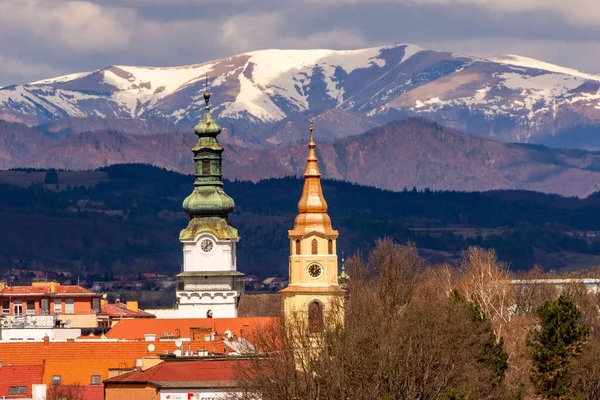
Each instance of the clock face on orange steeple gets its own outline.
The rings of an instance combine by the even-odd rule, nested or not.
[[[307,271],[309,275],[313,278],[319,278],[323,273],[323,269],[320,264],[315,263],[308,265]]]

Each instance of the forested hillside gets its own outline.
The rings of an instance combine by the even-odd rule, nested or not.
[[[92,172],[58,172],[58,182],[44,171],[0,171],[0,269],[10,268],[67,270],[92,279],[99,279],[124,271],[178,273],[181,261],[181,246],[178,241],[178,232],[186,225],[187,217],[181,207],[182,200],[192,189],[192,177],[144,165],[119,165]],[[500,258],[509,262],[513,270],[528,269],[538,262],[547,269],[576,268],[600,264],[600,242],[594,237],[567,236],[570,231],[600,230],[600,196],[593,195],[585,199],[571,198],[523,191],[461,192],[406,191],[393,192],[336,181],[325,180],[322,185],[334,226],[340,232],[339,249],[347,255],[370,249],[377,238],[388,236],[399,242],[413,241],[423,256],[431,261],[453,261],[464,248],[475,245],[497,249]],[[225,182],[225,191],[236,200],[236,210],[231,223],[240,230],[238,270],[260,276],[286,276],[288,248],[287,230],[292,228],[302,184],[301,178],[283,178],[257,182]]]

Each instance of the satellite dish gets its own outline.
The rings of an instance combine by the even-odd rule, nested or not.
[[[150,352],[153,352],[155,350],[155,346],[154,344],[150,344],[147,346],[147,350]]]
[[[177,347],[181,347],[182,343],[183,343],[182,339],[179,338],[175,340],[175,344]]]
[[[178,357],[180,357],[182,354],[181,350],[178,349],[174,351],[173,354]]]

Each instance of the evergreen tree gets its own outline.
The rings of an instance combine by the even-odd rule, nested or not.
[[[46,173],[44,181],[45,184],[57,184],[59,181],[58,175],[56,170],[54,169],[50,169],[46,171]]]
[[[551,399],[564,399],[568,395],[570,379],[570,367],[576,355],[580,353],[587,334],[587,329],[579,324],[581,314],[574,302],[562,294],[555,302],[546,301],[537,312],[540,322],[540,328],[530,331],[527,337],[527,345],[530,349],[530,354],[533,364],[531,375],[531,379],[537,393]]]

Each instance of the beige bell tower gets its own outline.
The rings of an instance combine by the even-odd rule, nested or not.
[[[289,286],[282,291],[284,314],[297,312],[305,313],[309,324],[309,329],[316,331],[322,327],[324,317],[330,309],[334,302],[342,299],[345,292],[338,284],[338,260],[336,252],[336,242],[338,235],[338,231],[332,228],[331,220],[327,212],[328,207],[323,195],[320,179],[321,175],[318,166],[315,151],[316,144],[313,139],[314,126],[311,120],[310,131],[309,152],[307,160],[307,166],[304,176],[305,180],[302,195],[298,205],[298,214],[295,221],[293,230],[287,231],[290,242],[289,271]]]

